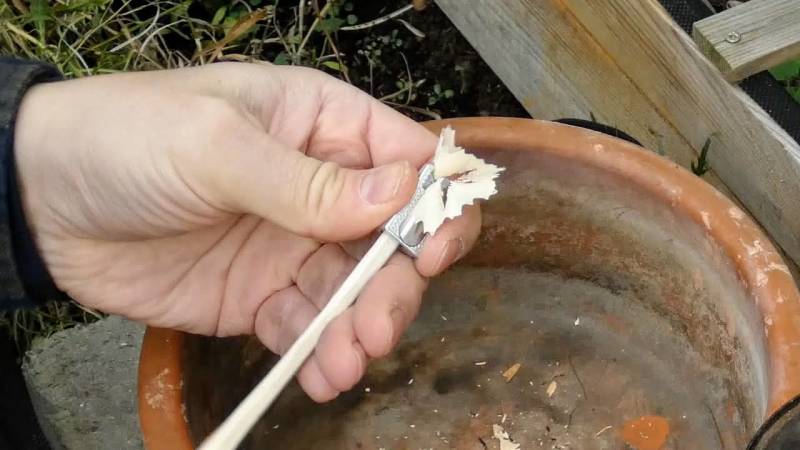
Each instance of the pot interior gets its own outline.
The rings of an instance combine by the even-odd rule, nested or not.
[[[373,362],[360,385],[327,405],[316,405],[292,384],[241,447],[247,449],[498,449],[491,426],[499,424],[521,448],[665,449],[712,448],[741,449],[761,422],[767,407],[767,364],[762,319],[730,262],[703,228],[676,212],[676,208],[621,176],[551,154],[511,151],[484,153],[486,158],[506,167],[497,197],[484,205],[484,229],[476,249],[454,269],[432,281],[419,317],[390,358]],[[251,338],[212,339],[190,336],[184,350],[184,396],[186,416],[196,444],[211,431],[269,369],[276,359]],[[502,373],[517,363],[520,368],[509,381]]]

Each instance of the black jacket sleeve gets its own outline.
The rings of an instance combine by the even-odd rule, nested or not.
[[[16,115],[23,97],[27,90],[36,83],[54,81],[62,77],[54,67],[44,63],[22,60],[6,57],[0,57],[0,310],[24,306],[31,306],[58,298],[67,298],[64,294],[57,289],[40,255],[25,217],[22,205],[14,155],[14,132]]]

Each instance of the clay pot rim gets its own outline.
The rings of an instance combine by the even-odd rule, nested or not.
[[[800,372],[800,354],[795,344],[800,344],[800,327],[794,323],[800,315],[800,294],[789,271],[778,252],[756,224],[730,200],[698,177],[674,163],[628,142],[603,134],[558,123],[528,119],[504,118],[463,118],[429,122],[424,125],[435,133],[448,124],[456,129],[457,140],[469,149],[535,151],[568,159],[621,176],[705,229],[734,265],[741,283],[757,304],[762,316],[767,342],[769,382],[768,412],[772,413],[800,392],[800,377],[791,376]],[[140,355],[138,397],[140,422],[146,447],[152,449],[192,449],[193,445],[182,404],[182,343],[185,336],[183,332],[149,327],[146,332]],[[684,197],[683,192],[692,192]]]

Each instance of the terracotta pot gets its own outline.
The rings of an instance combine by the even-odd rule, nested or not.
[[[434,132],[447,123],[456,128],[459,143],[506,167],[497,198],[484,205],[484,229],[478,246],[460,265],[432,282],[420,316],[391,358],[373,362],[362,384],[328,405],[314,406],[293,385],[253,432],[242,448],[365,448],[477,448],[492,437],[492,424],[501,424],[523,448],[560,444],[573,448],[620,448],[623,442],[640,449],[679,448],[742,448],[766,417],[800,391],[800,295],[786,266],[763,233],[739,208],[699,178],[655,154],[612,137],[561,124],[523,119],[475,118],[429,123]],[[227,414],[276,359],[250,338],[211,339],[158,329],[147,330],[140,363],[140,419],[148,449],[189,450]],[[501,374],[517,362],[521,367],[509,381]]]

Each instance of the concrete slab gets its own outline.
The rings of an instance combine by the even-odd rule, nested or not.
[[[105,450],[109,449],[129,450],[142,448],[141,432],[139,427],[136,400],[138,358],[144,329],[142,325],[117,317],[111,317],[92,324],[60,332],[47,339],[37,342],[27,354],[23,366],[23,371],[40,423],[54,450]]]

